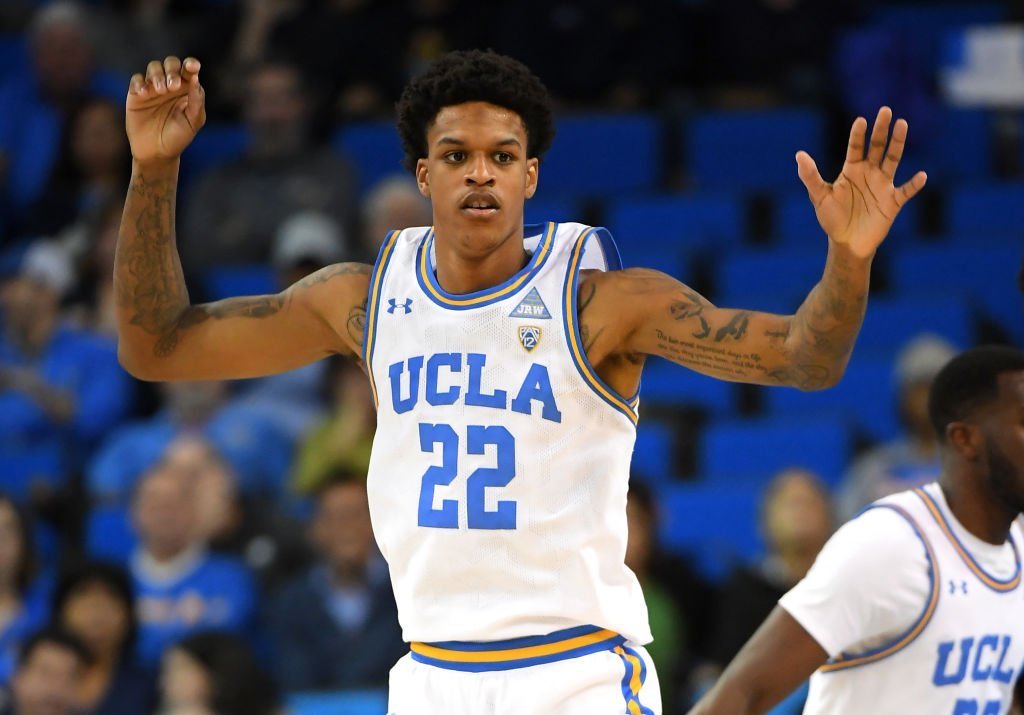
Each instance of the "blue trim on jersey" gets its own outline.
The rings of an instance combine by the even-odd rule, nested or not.
[[[621,270],[623,266],[621,255],[611,234],[605,227],[594,227],[594,235],[596,235],[600,243],[606,264],[606,270],[610,271]]]
[[[643,657],[635,650],[624,645],[615,649],[615,653],[619,656],[623,663],[625,670],[624,676],[621,682],[621,689],[626,705],[626,713],[630,715],[654,715],[653,711],[640,702],[640,692],[646,682],[647,668]],[[639,667],[639,673],[635,672],[637,663]]]
[[[576,244],[572,251],[563,286],[563,325],[570,355],[577,370],[586,383],[609,405],[626,416],[635,426],[638,421],[638,416],[632,403],[637,400],[636,394],[631,400],[627,400],[602,380],[587,358],[578,323],[578,293],[579,269],[587,240],[594,232],[595,228],[586,228],[576,240]]]
[[[526,637],[494,642],[464,642],[454,641],[435,643],[411,643],[410,656],[415,661],[447,669],[468,672],[487,672],[520,668],[574,658],[615,648],[625,642],[625,638],[619,634],[594,626],[582,626],[559,631],[543,636]]]
[[[937,607],[941,590],[938,563],[930,543],[911,515],[900,507],[892,504],[874,504],[862,510],[861,515],[871,509],[883,508],[892,510],[904,518],[912,528],[924,547],[929,567],[928,571],[929,581],[929,596],[924,608],[915,621],[907,630],[887,643],[860,654],[849,655],[844,653],[830,660],[818,669],[824,674],[872,664],[890,656],[906,648],[920,636],[930,621]]]
[[[1007,593],[1016,589],[1022,579],[1020,552],[1011,532],[1007,535],[1014,554],[1015,562],[1015,572],[1009,579],[998,579],[990,574],[979,564],[957,536],[941,507],[935,499],[923,489],[918,488],[913,491],[924,502],[926,507],[942,531],[951,542],[961,559],[982,583],[991,590],[1000,593]]]
[[[372,360],[380,302],[380,290],[387,267],[393,255],[394,246],[401,231],[390,231],[382,244],[376,261],[370,277],[367,300],[367,317],[364,325],[362,357],[370,383],[375,409],[378,403],[377,392],[372,370]]]
[[[446,292],[438,283],[435,272],[429,267],[429,256],[434,237],[433,227],[426,235],[417,250],[415,271],[420,287],[430,300],[445,309],[462,310],[483,307],[513,296],[526,286],[545,264],[553,251],[556,223],[548,222],[545,234],[527,265],[507,280],[498,285],[471,293],[458,295]]]

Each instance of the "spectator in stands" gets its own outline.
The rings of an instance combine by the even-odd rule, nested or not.
[[[195,482],[170,464],[159,463],[146,474],[138,486],[133,507],[133,519],[139,538],[139,546],[131,560],[131,568],[137,600],[139,624],[137,653],[143,667],[154,667],[167,647],[182,637],[203,628],[221,628],[243,633],[249,630],[254,612],[256,592],[251,577],[243,563],[231,557],[211,555],[198,534],[199,521]]]
[[[322,389],[327,373],[327,361],[317,361],[301,368],[255,380],[242,381],[237,399],[249,412],[262,415],[275,424],[279,431],[294,443],[300,441],[316,423],[322,420],[326,412],[327,400]],[[312,211],[302,211],[284,220],[276,235],[272,259],[279,289],[283,290],[299,280],[326,266],[343,260],[352,253],[347,249],[343,231],[334,219],[323,213]]]
[[[68,254],[56,244],[37,242],[25,253],[18,276],[6,284],[1,296],[4,317],[0,348],[0,454],[14,454],[21,450],[50,450],[64,457],[66,471],[75,468],[101,437],[116,426],[127,413],[133,402],[134,384],[118,363],[114,341],[72,328],[61,321],[59,310],[62,298],[71,288],[74,277]]]
[[[13,678],[8,702],[0,704],[0,715],[76,715],[76,700],[82,677],[91,659],[89,652],[78,638],[59,628],[48,628],[28,638],[20,654],[17,671]]]
[[[376,429],[376,413],[368,381],[362,372],[354,362],[331,356],[328,360],[327,384],[332,396],[331,412],[327,419],[312,429],[299,449],[294,465],[291,483],[294,490],[302,494],[317,492],[333,472],[346,471],[365,474],[368,468],[373,437]]]
[[[32,69],[31,74],[13,72],[0,88],[0,105],[5,109],[0,115],[0,167],[6,166],[6,176],[0,176],[0,194],[6,192],[14,210],[20,213],[40,196],[57,155],[63,124],[72,109],[86,96],[102,95],[123,103],[124,88],[123,79],[96,70],[94,46],[90,34],[88,13],[77,3],[60,0],[43,5],[34,17],[28,31]]]
[[[123,202],[131,170],[130,150],[124,129],[123,108],[105,97],[94,97],[83,100],[69,115],[58,155],[41,197],[32,208],[22,227],[22,232],[31,236],[54,236],[84,216],[91,210],[115,198]]]
[[[234,468],[241,489],[248,494],[275,494],[283,487],[291,460],[291,445],[264,416],[249,412],[244,405],[230,401],[228,382],[211,381],[162,383],[159,388],[164,401],[164,408],[151,418],[127,425],[111,435],[88,468],[88,487],[93,497],[107,504],[125,504],[139,476],[158,461],[174,438],[181,435],[198,434],[209,440]]]
[[[86,213],[75,227],[65,232],[62,243],[77,257],[77,288],[70,297],[69,320],[80,327],[116,339],[115,298],[113,280],[113,268],[114,256],[123,207],[123,195],[109,198]]]
[[[161,715],[277,715],[281,712],[279,697],[274,682],[261,667],[244,641],[228,633],[208,631],[194,634],[180,641],[167,651],[162,659],[161,678],[162,701],[158,711]]]
[[[361,249],[371,261],[375,260],[383,242],[390,231],[405,227],[426,226],[432,224],[432,213],[429,201],[421,195],[414,181],[407,175],[396,175],[384,179],[371,188],[362,202],[363,239]]]
[[[641,481],[634,480],[630,483],[626,510],[628,535],[625,563],[636,575],[641,584],[648,609],[651,630],[654,640],[647,648],[659,674],[662,692],[662,701],[666,706],[666,712],[673,712],[672,704],[678,700],[674,685],[678,682],[678,675],[688,648],[685,617],[672,595],[654,576],[652,570],[658,565],[653,561],[658,529],[658,516],[654,498],[648,487]]]
[[[212,171],[201,179],[185,208],[182,254],[191,272],[198,275],[211,266],[233,263],[269,263],[275,234],[285,220],[301,210],[317,210],[330,216],[350,235],[354,235],[356,181],[347,161],[312,142],[310,127],[311,101],[300,69],[284,61],[265,61],[252,68],[245,79],[243,116],[250,138],[244,155]]]
[[[280,503],[270,500],[247,499],[239,492],[236,479],[230,466],[209,442],[197,437],[179,437],[168,448],[164,456],[165,463],[183,476],[194,480],[199,534],[213,552],[233,556],[245,562],[267,592],[304,569],[310,561],[309,549],[298,524],[288,518]]]
[[[47,616],[44,602],[38,598],[33,598],[31,587],[36,577],[37,563],[30,526],[24,511],[7,496],[0,492],[0,687],[8,682],[14,671],[20,645],[25,638],[44,624]]]
[[[134,650],[136,629],[135,598],[130,577],[121,567],[101,562],[91,562],[74,568],[60,579],[54,597],[53,611],[55,622],[82,641],[93,657],[84,669],[76,700],[76,715],[125,715],[129,713],[151,713],[156,699],[154,676],[140,668],[134,661]]]
[[[385,563],[375,549],[368,508],[364,475],[355,476],[338,473],[318,492],[310,534],[321,560],[310,571],[288,585],[274,598],[268,615],[277,675],[283,687],[289,690],[315,690],[387,686],[389,670],[406,651],[397,617],[397,611]]]
[[[737,569],[729,577],[721,593],[709,655],[714,665],[699,675],[712,680],[735,655],[774,607],[780,597],[804,576],[832,532],[834,523],[829,493],[819,478],[811,472],[798,468],[783,470],[767,486],[761,504],[762,527],[767,554],[758,564]]]
[[[860,509],[879,498],[932,481],[939,475],[940,468],[938,447],[935,434],[928,418],[927,404],[929,387],[935,375],[955,354],[955,349],[948,342],[934,335],[924,334],[911,339],[901,350],[897,357],[894,374],[898,386],[899,414],[905,433],[899,438],[871,449],[855,461],[843,479],[839,496],[839,517],[844,520],[852,518]]]

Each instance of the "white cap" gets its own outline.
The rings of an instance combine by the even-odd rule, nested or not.
[[[22,260],[19,274],[23,277],[30,279],[46,286],[63,298],[75,283],[75,276],[71,256],[59,244],[49,241],[35,241],[27,250]]]
[[[326,266],[344,259],[346,242],[343,230],[335,220],[326,214],[315,211],[304,211],[292,215],[283,222],[277,230],[272,259],[274,266],[279,269],[288,268],[305,259],[312,259]]]
[[[937,374],[957,353],[956,347],[943,338],[933,333],[922,333],[905,344],[897,356],[895,374],[900,387],[905,388],[915,383],[930,382]]]

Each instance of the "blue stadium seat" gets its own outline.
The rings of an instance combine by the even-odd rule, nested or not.
[[[556,121],[557,139],[540,165],[539,190],[545,194],[562,197],[576,197],[609,198],[620,195],[654,190],[660,178],[663,155],[660,138],[661,128],[656,117],[640,114],[559,117]]]
[[[297,693],[289,695],[286,700],[291,715],[367,715],[386,712],[387,706],[387,693],[382,691],[367,690],[363,691],[349,691],[329,693]]]
[[[213,267],[205,273],[203,283],[206,299],[211,301],[238,296],[273,294],[280,290],[273,268],[262,263],[252,265],[234,265]]]
[[[137,544],[137,537],[132,526],[131,517],[127,507],[96,506],[88,514],[85,526],[85,551],[90,557],[124,563],[129,560]]]
[[[907,246],[892,252],[889,258],[891,286],[903,295],[947,295],[951,292],[966,294],[973,306],[998,323],[1013,337],[1024,340],[1024,301],[1016,287],[1016,278],[1024,258],[1024,242],[1018,237],[1004,243],[975,240],[970,242],[948,242],[932,245]]]
[[[801,190],[795,193],[789,192],[779,196],[774,200],[773,223],[773,240],[776,245],[786,247],[799,247],[810,251],[816,248],[823,251],[827,245],[827,237],[818,222],[812,205],[805,190]],[[908,237],[916,236],[919,223],[920,202],[914,201],[903,207],[890,232],[888,241],[897,242],[892,239],[904,240]]]
[[[817,111],[802,109],[783,109],[758,111],[700,113],[682,126],[686,160],[694,183],[701,190],[732,190],[736,191],[795,190],[801,186],[794,157],[798,150],[804,149],[823,166],[825,125],[822,116]]]
[[[804,467],[818,474],[828,484],[837,484],[850,459],[851,435],[845,420],[839,417],[806,419],[791,418],[784,419],[726,420],[710,423],[701,435],[699,454],[699,473],[707,475],[713,480],[720,475],[749,475],[755,482],[762,481],[781,470],[790,467]]]
[[[25,71],[30,65],[26,35],[22,34],[8,33],[0,33],[0,81],[8,75]]]
[[[935,333],[961,348],[974,344],[974,330],[969,307],[960,295],[944,291],[931,296],[891,297],[873,297],[869,299],[864,323],[857,340],[855,350],[880,353],[895,356],[901,346],[913,335],[923,332]]]
[[[716,305],[764,310],[769,308],[747,302],[746,296],[772,296],[772,308],[785,306],[781,312],[790,313],[796,309],[822,276],[825,264],[827,244],[823,238],[820,248],[801,248],[745,249],[725,257],[718,262],[714,276],[714,290],[710,298]]]
[[[869,22],[873,26],[894,31],[899,35],[902,41],[909,44],[931,70],[938,70],[941,60],[943,40],[950,31],[971,25],[1000,23],[1006,20],[1007,10],[1006,5],[995,2],[972,2],[880,3],[873,9]]]
[[[973,109],[935,108],[936,115],[928,123],[927,132],[915,131],[916,124],[910,128],[906,152],[901,162],[896,179],[900,184],[919,170],[927,171],[931,186],[954,181],[982,180],[993,176],[993,140],[992,117],[989,111]],[[949,147],[956,147],[954,152]]]
[[[2,469],[0,469],[0,492],[5,493],[15,501],[21,503],[27,502],[32,484],[36,483],[56,487],[60,487],[66,476],[66,471],[58,443],[53,445],[34,447],[5,447],[2,452]]]
[[[732,383],[708,377],[660,358],[650,357],[645,364],[641,386],[641,410],[647,405],[653,405],[678,408],[695,407],[713,415],[728,415],[734,411],[737,399],[736,394],[736,386]]]
[[[947,198],[947,206],[946,229],[948,233],[975,235],[987,233],[998,234],[1010,233],[1020,236],[1024,228],[1024,182],[1003,182],[1003,183],[961,187],[952,190]]]
[[[706,195],[666,196],[623,199],[612,202],[608,210],[606,223],[618,240],[625,255],[629,246],[647,247],[665,255],[683,256],[699,252],[718,252],[740,244],[746,232],[743,202],[731,195]],[[647,265],[628,262],[627,265]],[[647,249],[642,247],[641,254]]]
[[[674,440],[670,427],[664,423],[642,418],[638,425],[635,445],[631,463],[631,472],[650,484],[665,482],[678,472],[672,460],[673,444]]]
[[[208,171],[242,155],[249,141],[248,133],[244,126],[238,124],[214,123],[203,127],[183,154],[181,161],[181,186],[190,186]]]
[[[793,388],[775,387],[764,389],[762,400],[769,418],[813,418],[821,416],[830,419],[838,416],[846,419],[857,427],[860,432],[874,441],[886,441],[898,435],[900,431],[896,405],[897,395],[893,377],[893,360],[887,356],[871,355],[857,347],[840,383],[826,390],[806,392]]]
[[[539,194],[525,203],[524,224],[530,224],[550,221],[561,222],[582,222],[582,212],[579,205],[576,201],[547,197]]]
[[[402,165],[404,154],[399,136],[392,121],[346,124],[336,131],[331,141],[331,145],[353,163],[357,171],[361,190],[365,192],[387,177],[397,174],[408,174]]]
[[[700,484],[671,484],[658,491],[661,521],[659,541],[668,550],[693,556],[699,570],[707,577],[715,581],[723,580],[731,566],[754,560],[763,552],[763,544],[759,531],[758,506],[760,494],[757,490],[741,487],[728,487]]]

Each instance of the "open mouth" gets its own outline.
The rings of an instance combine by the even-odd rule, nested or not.
[[[476,217],[487,217],[495,214],[500,210],[500,206],[496,198],[488,192],[473,192],[465,197],[460,205],[460,209],[464,214]]]

